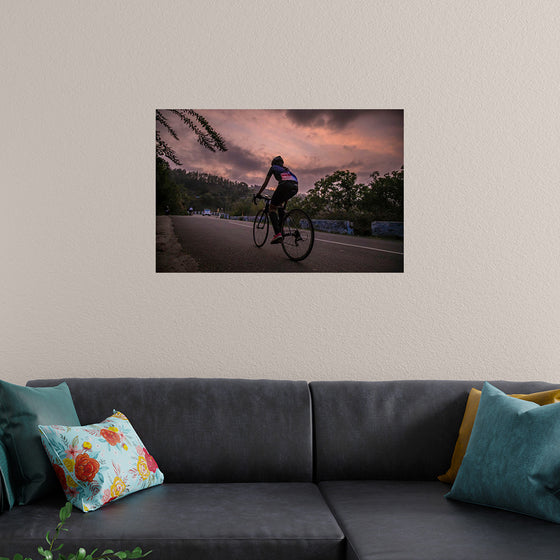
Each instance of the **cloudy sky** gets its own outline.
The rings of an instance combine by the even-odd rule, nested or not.
[[[286,164],[298,177],[301,192],[309,191],[317,180],[339,169],[357,172],[359,182],[367,182],[372,171],[378,171],[382,174],[399,169],[403,164],[403,110],[197,110],[225,140],[228,151],[214,153],[204,148],[197,142],[196,137],[180,119],[169,111],[162,111],[180,139],[176,141],[158,122],[157,127],[162,137],[175,151],[185,170],[206,172],[249,184],[262,184],[274,155],[282,155]],[[276,182],[272,180],[270,186],[275,186]]]

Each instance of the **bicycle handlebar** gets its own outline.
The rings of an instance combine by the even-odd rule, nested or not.
[[[253,204],[257,205],[257,200],[260,199],[265,200],[266,202],[267,208],[271,200],[271,198],[267,196],[259,195],[253,195]]]

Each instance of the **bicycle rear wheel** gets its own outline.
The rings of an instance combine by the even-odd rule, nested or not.
[[[303,211],[296,208],[286,214],[283,223],[283,231],[282,246],[284,251],[289,258],[294,261],[300,261],[306,258],[310,253],[312,249],[314,241],[314,230],[312,222],[308,215]]]
[[[268,235],[269,227],[269,221],[268,214],[264,210],[260,210],[255,217],[253,224],[253,238],[255,243],[257,247],[262,247],[266,241]]]

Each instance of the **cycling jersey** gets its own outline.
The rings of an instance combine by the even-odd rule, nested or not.
[[[278,165],[272,165],[269,171],[269,174],[272,174],[279,183],[286,181],[292,181],[297,183],[297,178],[288,168]]]

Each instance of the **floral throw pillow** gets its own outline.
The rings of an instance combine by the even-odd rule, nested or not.
[[[39,426],[42,442],[56,474],[69,501],[84,512],[95,510],[107,503],[137,491],[163,483],[164,477],[153,457],[148,452],[126,416],[115,410],[113,415],[99,423],[86,426]]]

